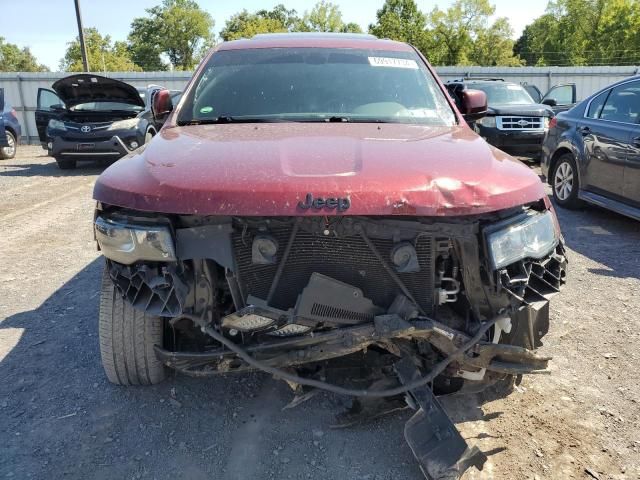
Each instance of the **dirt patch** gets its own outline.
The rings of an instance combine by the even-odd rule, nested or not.
[[[177,376],[151,388],[119,388],[108,383],[101,369],[96,335],[99,278],[102,265],[92,240],[92,185],[102,168],[91,164],[63,173],[36,147],[25,147],[15,160],[0,162],[0,267],[0,476],[7,478],[144,478],[379,479],[418,479],[423,478],[403,438],[403,427],[411,412],[404,412],[344,431],[329,428],[347,399],[325,393],[292,410],[280,411],[292,397],[284,384],[259,374],[198,380]],[[593,207],[580,212],[558,211],[569,250],[569,281],[563,293],[552,302],[552,323],[542,353],[554,356],[551,375],[526,377],[509,398],[490,400],[480,395],[442,399],[466,439],[491,455],[483,471],[469,470],[464,479],[604,479],[640,479],[640,352],[640,231],[638,223]]]

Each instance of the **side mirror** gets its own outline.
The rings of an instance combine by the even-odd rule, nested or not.
[[[164,122],[173,109],[172,101],[169,90],[164,89],[156,92],[152,100],[152,113],[156,121],[160,122]]]
[[[468,89],[462,92],[460,104],[460,110],[466,121],[470,121],[477,120],[485,116],[487,112],[487,97],[484,91]]]
[[[542,100],[541,103],[548,106],[553,107],[557,106],[557,100],[551,97],[550,97]]]

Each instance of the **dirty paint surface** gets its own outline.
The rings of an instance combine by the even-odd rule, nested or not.
[[[144,211],[183,214],[222,215],[334,215],[336,210],[299,208],[298,204],[309,193],[321,197],[349,197],[351,204],[345,215],[405,215],[438,216],[479,214],[513,207],[538,200],[544,196],[543,186],[536,174],[519,162],[488,145],[466,126],[440,127],[399,124],[274,123],[270,124],[223,124],[165,128],[142,152],[122,159],[106,170],[95,183],[94,198],[105,203]]]

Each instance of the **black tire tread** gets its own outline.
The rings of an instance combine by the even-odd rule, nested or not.
[[[165,368],[161,361],[156,358],[153,348],[155,344],[162,345],[163,335],[163,322],[161,318],[148,315],[135,309],[118,294],[105,268],[103,275],[102,282],[99,316],[99,335],[102,364],[109,381],[119,385],[150,385],[162,382],[165,377]]]

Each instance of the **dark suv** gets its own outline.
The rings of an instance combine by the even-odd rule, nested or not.
[[[553,116],[553,109],[547,105],[536,103],[523,86],[500,79],[469,78],[451,81],[445,84],[449,92],[458,105],[462,94],[466,89],[480,90],[486,93],[488,104],[487,115],[471,125],[474,130],[492,145],[511,153],[539,153],[550,120]]]
[[[75,167],[78,160],[103,159],[109,161],[114,161],[145,144],[156,134],[160,127],[150,109],[152,97],[164,87],[152,85],[143,90],[118,80],[91,74],[75,74],[56,81],[52,86],[52,90],[42,88],[38,90],[37,108],[35,114],[35,120],[39,137],[42,145],[55,160],[61,169],[70,169]],[[171,91],[171,97],[179,96],[180,91]]]

